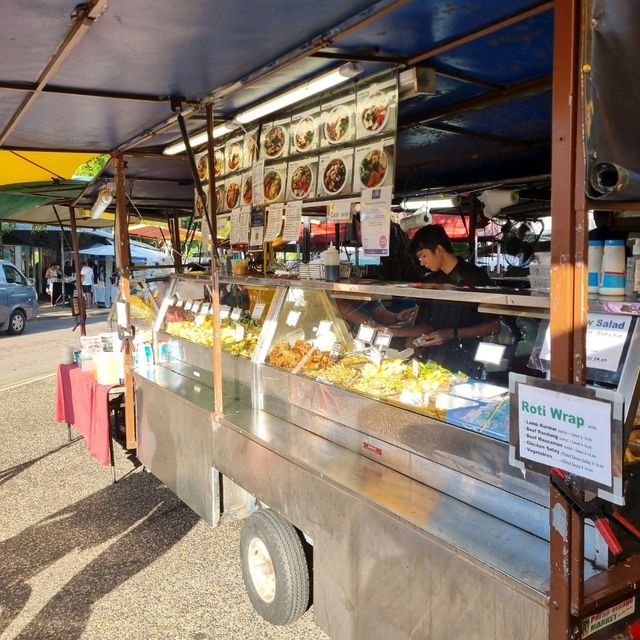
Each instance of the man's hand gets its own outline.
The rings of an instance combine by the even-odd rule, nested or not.
[[[441,345],[453,339],[455,335],[454,329],[448,328],[431,332],[427,334],[423,334],[418,338],[419,342],[419,346],[428,347],[433,347]]]
[[[418,311],[418,307],[417,305],[414,307],[409,309],[405,309],[401,311],[396,314],[396,322],[410,321],[414,318]]]

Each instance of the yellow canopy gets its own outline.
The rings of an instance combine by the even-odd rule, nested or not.
[[[70,179],[79,166],[97,154],[18,151],[0,150],[0,186],[4,185],[31,182],[43,182],[55,178]]]

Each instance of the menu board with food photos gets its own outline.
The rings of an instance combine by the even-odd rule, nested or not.
[[[226,212],[239,207],[256,206],[260,184],[254,185],[256,163],[264,163],[263,182],[264,204],[337,199],[360,194],[363,189],[393,186],[395,175],[395,155],[398,107],[397,75],[367,83],[357,83],[357,87],[334,91],[330,100],[292,112],[286,117],[272,119],[246,130],[237,130],[223,144],[214,148],[214,173],[216,177],[216,213]],[[204,183],[208,182],[210,171],[207,154],[196,155],[198,174]],[[196,203],[196,209],[203,208],[202,203]]]

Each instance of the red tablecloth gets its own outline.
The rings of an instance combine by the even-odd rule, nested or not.
[[[114,386],[101,385],[97,383],[92,373],[83,371],[75,365],[62,364],[58,366],[57,377],[56,421],[72,424],[77,431],[85,437],[90,455],[103,465],[108,465],[110,460],[109,449],[109,419],[108,406],[109,392]]]

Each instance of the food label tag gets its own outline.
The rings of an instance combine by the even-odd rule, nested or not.
[[[392,338],[392,334],[382,331],[377,334],[375,341],[375,345],[381,348],[387,348],[390,346]]]
[[[220,317],[221,319],[225,319],[229,317],[230,311],[230,307],[226,305],[222,305],[220,308]]]
[[[265,304],[263,303],[259,303],[254,306],[254,307],[253,311],[251,315],[252,319],[256,320],[260,320],[261,319],[265,309]]]
[[[357,340],[368,344],[372,343],[376,331],[374,327],[369,326],[365,324],[361,324],[358,330],[357,336]]]
[[[379,368],[381,364],[383,359],[383,353],[379,349],[375,347],[371,347],[367,354],[368,359],[375,365]]]
[[[177,300],[175,304],[175,306],[179,308],[184,307],[184,300]]]
[[[230,315],[231,319],[234,321],[238,321],[240,318],[242,314],[242,309],[238,307],[238,308],[233,309],[233,310]]]
[[[318,326],[316,331],[316,335],[319,336],[325,335],[331,332],[332,324],[333,323],[330,321],[325,320],[320,322]]]
[[[194,319],[195,325],[196,327],[200,327],[204,322],[206,317],[200,314],[198,315],[196,315]]]
[[[290,311],[287,316],[286,322],[287,326],[294,327],[296,327],[298,323],[301,313],[302,312],[296,311]]]
[[[201,303],[197,301],[193,301],[192,303],[191,310],[194,314],[198,314],[200,310],[201,306]]]
[[[416,378],[419,376],[420,370],[420,364],[418,360],[414,359],[412,361],[412,377]]]
[[[242,341],[244,338],[245,333],[245,329],[243,325],[239,324],[240,325],[237,325],[235,329],[235,333],[234,337],[236,342]]]
[[[480,342],[478,345],[474,360],[479,362],[497,365],[501,363],[506,347],[507,346],[492,343]]]
[[[205,315],[209,315],[211,312],[211,307],[209,303],[204,303],[201,308],[201,314]]]
[[[332,347],[330,353],[330,357],[336,359],[340,356],[341,350],[341,343],[339,342],[335,342]]]

